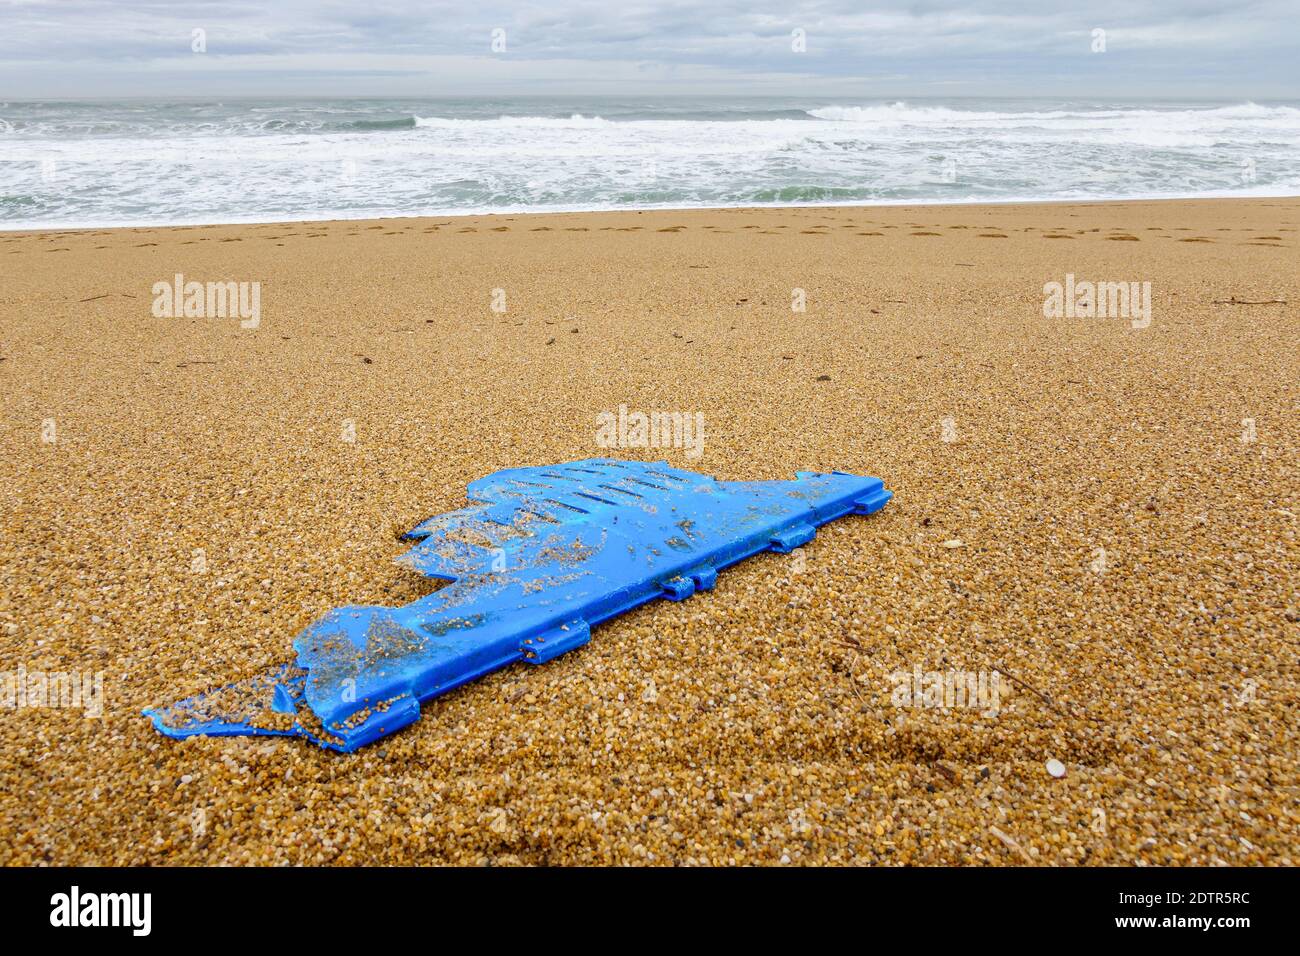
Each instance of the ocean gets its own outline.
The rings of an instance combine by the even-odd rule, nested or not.
[[[1115,103],[1054,100],[931,100],[830,102],[763,98],[513,98],[495,99],[324,99],[80,102],[0,102],[0,229],[222,223],[548,211],[816,204],[877,204],[1300,195],[1300,101]]]

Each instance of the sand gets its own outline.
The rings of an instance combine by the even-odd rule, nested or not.
[[[1297,622],[1299,199],[621,213],[0,234],[0,511],[0,671],[103,673],[103,717],[74,708],[0,709],[0,861],[9,864],[633,863],[728,864],[1291,864],[1297,862]],[[614,450],[731,479],[788,478],[802,468],[880,475],[897,496],[879,515],[836,520],[796,555],[763,554],[720,575],[716,589],[679,604],[659,601],[597,628],[590,644],[541,667],[515,666],[427,705],[418,724],[353,756],[286,739],[164,739],[138,712],[286,660],[294,634],[336,604],[409,602],[431,585],[390,562],[406,548],[395,536],[430,515],[464,506],[466,483],[498,468],[598,456],[596,415],[619,408],[704,414],[705,450]],[[173,278],[261,282],[261,326],[243,330],[236,318],[153,318],[151,286]],[[1151,282],[1152,318],[1044,318],[1044,284],[1077,280]],[[895,673],[998,673],[1005,685],[996,708],[897,706]]]

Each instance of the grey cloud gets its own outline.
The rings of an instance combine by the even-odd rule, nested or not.
[[[212,0],[0,0],[0,96],[41,95],[40,87],[57,81],[61,95],[80,82],[88,95],[138,81],[148,94],[161,77],[174,76],[199,93],[206,82],[219,94],[246,58],[257,57],[256,70],[271,77],[320,76],[320,57],[333,57],[340,82],[353,75],[418,75],[423,69],[409,58],[427,58],[433,73],[439,58],[488,58],[491,30],[506,29],[509,63],[498,70],[501,81],[528,85],[528,76],[555,76],[547,61],[563,61],[579,85],[584,62],[594,84],[611,74],[611,64],[680,77],[686,85],[706,75],[713,85],[755,77],[786,78],[792,87],[901,76],[916,92],[965,84],[971,94],[1059,92],[1077,82],[1107,93],[1138,84],[1133,94],[1187,89],[1192,96],[1222,89],[1224,81],[1261,96],[1299,89],[1295,0],[1251,0],[1229,7],[1207,0],[1101,0],[1091,3],[1055,3],[1048,0],[876,0],[800,0],[763,7],[739,0],[709,2],[560,0],[476,3],[316,0],[281,0],[271,3]],[[209,51],[201,64],[190,50],[190,30],[206,29]],[[1107,30],[1106,56],[1093,57],[1088,46],[1094,28]],[[807,52],[793,53],[789,33],[797,27],[807,31]],[[400,67],[385,68],[385,58],[408,58]],[[466,81],[493,77],[487,68]],[[308,72],[297,62],[303,57],[314,60]]]

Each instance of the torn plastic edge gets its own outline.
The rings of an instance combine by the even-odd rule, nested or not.
[[[849,513],[868,515],[880,510],[893,496],[881,480],[835,470],[832,475],[865,481],[874,485],[866,492],[858,492],[810,506],[811,514],[791,516],[769,533],[766,540],[755,537],[724,557],[725,547],[716,548],[710,557],[691,570],[646,585],[591,620],[572,619],[518,641],[514,649],[500,648],[504,652],[429,689],[418,698],[412,692],[402,693],[370,706],[371,714],[353,726],[340,726],[366,708],[366,701],[348,714],[328,723],[307,704],[304,691],[309,669],[298,662],[281,664],[253,677],[223,685],[219,691],[271,681],[271,699],[265,707],[282,715],[294,714],[296,720],[287,728],[260,727],[245,721],[214,720],[193,722],[177,727],[166,724],[167,711],[202,699],[211,692],[199,693],[169,706],[144,710],[160,733],[176,739],[197,736],[301,736],[336,752],[350,752],[415,722],[421,715],[420,704],[518,661],[540,665],[589,642],[593,625],[662,596],[676,602],[714,586],[718,571],[768,550],[785,554],[813,540],[819,527]],[[422,522],[402,537],[418,540],[428,536],[419,532],[440,515]],[[825,477],[825,473],[797,471],[796,479]],[[295,677],[284,679],[291,666],[299,672]],[[425,570],[426,576],[442,578],[442,574]]]

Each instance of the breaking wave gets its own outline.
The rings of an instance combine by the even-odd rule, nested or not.
[[[851,204],[1141,198],[1300,194],[1300,103],[1109,104],[1040,100],[889,101],[819,105],[778,98],[427,100],[413,99],[78,103],[13,102],[0,103],[0,228],[332,219],[509,211],[832,203]]]

